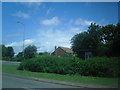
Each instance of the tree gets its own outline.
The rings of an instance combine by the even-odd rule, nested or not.
[[[98,46],[95,51],[96,51],[97,56],[108,56],[109,54],[109,47],[107,47],[107,45],[103,43],[99,43]]]
[[[14,55],[14,51],[13,47],[9,46],[10,47],[6,47],[5,45],[0,45],[2,48],[2,58],[6,60],[11,60],[11,59]]]
[[[82,49],[92,49],[96,54],[96,56],[120,56],[120,52],[119,54],[120,48],[120,23],[119,23],[116,25],[111,24],[107,25],[101,27],[101,26],[94,24],[96,23],[91,23],[91,25],[89,27],[87,32],[83,32],[75,35],[71,40],[72,46],[73,51],[77,53],[78,57],[79,55],[79,50]]]
[[[102,33],[101,37],[102,35],[102,39],[105,43],[109,43],[114,39],[115,35],[115,25],[111,24],[104,26],[101,28]]]
[[[111,46],[111,48],[110,52],[112,56],[120,56],[120,52],[119,54],[120,48],[120,23],[118,23],[115,27],[113,34],[113,38],[112,38],[110,46]]]
[[[14,52],[13,47],[7,47],[7,57],[12,58],[14,56]]]
[[[87,49],[92,49],[94,51],[97,47],[100,41],[100,36],[99,32],[100,26],[95,24],[96,23],[91,23],[91,26],[90,24],[89,28],[87,32],[83,32],[76,35],[71,39],[72,47],[73,51],[77,53],[78,57],[79,55],[79,50],[84,49],[84,50]]]
[[[120,23],[119,23],[116,25],[110,24],[102,27],[101,29],[102,33],[101,38],[102,36],[102,41],[107,45],[105,46],[109,48],[108,53],[107,55],[110,56],[119,56],[120,54],[119,55],[120,46],[120,42],[119,44],[120,40]]]
[[[19,52],[16,56],[18,58],[23,58],[23,52]]]
[[[36,46],[32,45],[30,45],[24,49],[24,56],[26,59],[35,57],[36,52],[37,54],[37,50]]]
[[[7,47],[6,49],[5,45],[1,45],[2,47],[2,57],[6,57],[7,55]]]
[[[83,49],[83,41],[87,35],[89,33],[85,32],[81,32],[83,33],[76,34],[76,35],[72,37],[71,42],[73,51],[75,51],[75,52],[80,49]]]
[[[23,52],[20,52],[16,55],[15,59],[16,61],[20,61],[24,60],[23,56]]]
[[[120,24],[119,22],[116,26],[114,34],[113,42],[112,47],[112,52],[114,52],[113,55],[116,56],[120,56],[120,52],[119,54],[120,50]]]
[[[89,33],[88,37],[87,37],[90,42],[89,42],[92,48],[92,49],[96,49],[97,48],[99,43],[100,43],[100,29],[101,27],[95,23],[91,23],[91,25],[87,28],[89,28],[87,32]]]

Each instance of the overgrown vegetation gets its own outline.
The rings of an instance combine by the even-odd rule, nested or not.
[[[65,74],[74,75],[91,76],[108,77],[118,77],[120,73],[119,71],[120,71],[119,69],[118,62],[120,58],[115,57],[113,58],[101,57],[91,58],[85,61],[83,60],[78,59],[80,58],[74,57],[63,57],[47,56],[41,56],[43,57],[39,57],[28,60],[23,61],[18,68],[20,70],[26,70],[34,72],[43,72],[48,73]]]

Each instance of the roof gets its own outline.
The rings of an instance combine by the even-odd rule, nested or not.
[[[66,52],[68,53],[72,53],[74,52],[70,49],[65,47],[58,47],[60,48]]]

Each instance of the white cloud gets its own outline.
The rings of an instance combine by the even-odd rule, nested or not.
[[[95,21],[84,20],[84,19],[79,18],[75,20],[75,25],[77,25],[88,26]]]
[[[44,30],[40,29],[38,33],[38,36],[39,40],[37,40],[36,44],[39,45],[40,49],[41,52],[48,51],[48,52],[52,52],[54,50],[54,46],[61,46],[70,47],[70,40],[72,35],[70,35],[72,34],[67,32],[69,31],[55,30],[52,29],[48,30]]]
[[[30,15],[21,11],[19,11],[16,13],[11,15],[14,16],[26,19],[30,18]]]
[[[34,42],[34,40],[32,39],[27,39],[23,42],[25,42],[25,46],[28,45],[35,43]]]
[[[39,29],[37,38],[36,43],[37,47],[40,47],[39,51],[42,52],[46,51],[51,52],[55,51],[54,50],[54,47],[57,46],[57,47],[60,46],[66,47],[70,48],[71,46],[71,42],[70,44],[71,39],[74,35],[83,31],[80,27],[72,27],[72,26],[67,28],[65,27],[64,29],[58,28],[60,29],[45,28],[47,29],[43,28],[45,29]]]
[[[44,5],[43,6],[43,2],[35,2],[31,0],[30,2],[22,2],[17,4],[20,4],[25,7],[29,9],[28,12],[32,15],[34,14],[37,15],[39,14],[37,13],[41,11],[41,7],[42,9]]]
[[[78,33],[82,33],[80,32],[84,31],[86,30],[81,30],[81,28],[79,27],[72,27],[69,29],[73,31],[71,32]]]
[[[46,19],[41,22],[42,25],[49,26],[55,26],[59,25],[60,21],[58,17],[54,16],[56,17],[54,17],[50,19]]]
[[[14,42],[10,44],[5,45],[7,46],[22,46],[23,45],[23,41],[19,41],[21,42]],[[34,40],[32,39],[26,39],[24,42],[25,46],[31,44],[33,44]]]
[[[13,42],[9,44],[5,45],[8,47],[8,46],[12,46],[13,47],[16,54],[19,52],[21,52],[23,49],[23,41],[19,41],[21,42]],[[33,45],[34,44],[34,40],[32,39],[26,39],[24,42],[25,47],[29,45]]]

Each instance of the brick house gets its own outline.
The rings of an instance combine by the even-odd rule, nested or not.
[[[51,54],[57,56],[65,57],[69,56],[73,54],[73,51],[71,49],[64,47],[60,47],[56,48],[55,46],[55,51]]]

